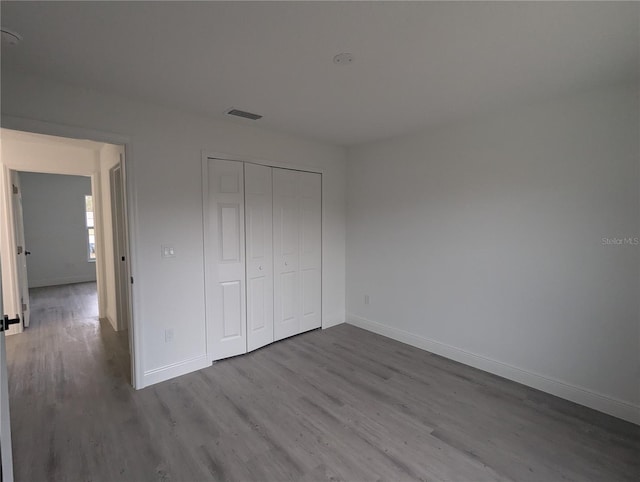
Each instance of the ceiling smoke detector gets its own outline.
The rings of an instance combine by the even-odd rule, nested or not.
[[[1,28],[1,43],[9,45],[17,45],[23,39],[21,35],[16,32],[9,30],[10,29]]]
[[[226,110],[226,114],[252,120],[258,120],[262,118],[264,116],[257,114],[232,108],[227,111]]]
[[[349,53],[342,53],[335,55],[333,58],[333,62],[336,64],[346,65],[347,64],[351,64],[354,62],[354,58],[353,54]]]

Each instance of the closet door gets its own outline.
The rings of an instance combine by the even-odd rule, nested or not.
[[[245,353],[247,349],[246,332],[245,263],[244,201],[243,163],[239,162],[210,159],[208,163],[205,205],[206,214],[205,225],[206,239],[206,297],[208,336],[208,347],[212,360],[216,360]]]
[[[321,182],[321,175],[316,173],[299,172],[300,233],[300,241],[299,245],[300,259],[299,263],[300,269],[300,332],[321,327],[321,258],[322,234],[321,195],[322,191]]]
[[[273,168],[273,233],[274,255],[274,340],[279,340],[300,333],[300,309],[299,243],[300,221],[299,194],[299,172],[285,169]]]
[[[247,291],[247,350],[252,351],[274,341],[273,306],[274,293],[273,288],[273,243],[272,228],[273,224],[272,195],[272,171],[270,167],[246,163],[245,168],[245,209],[246,231],[246,269]]]
[[[274,295],[274,339],[277,340],[320,327],[321,323],[321,221],[321,174],[273,168],[274,230],[274,268],[275,272]]]

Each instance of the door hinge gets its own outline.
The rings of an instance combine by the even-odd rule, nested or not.
[[[134,278],[132,277],[130,277],[131,284],[134,284]]]
[[[17,246],[17,254],[19,255],[23,253],[23,247],[21,246]]]
[[[18,194],[19,191],[17,186],[14,183],[12,186],[13,194]]]
[[[28,311],[28,308],[26,304],[24,303],[22,303],[22,310],[23,312]]]

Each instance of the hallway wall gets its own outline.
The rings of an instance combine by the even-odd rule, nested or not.
[[[27,258],[29,288],[90,281],[96,281],[96,262],[88,260],[88,245],[84,204],[86,195],[91,195],[91,182],[90,177],[21,172],[22,198],[26,249],[32,253]]]

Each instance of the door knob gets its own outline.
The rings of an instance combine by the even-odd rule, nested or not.
[[[285,261],[284,265],[287,266],[288,266],[288,262]]]
[[[262,266],[259,266],[259,268],[258,268],[261,272],[263,270]]]
[[[25,251],[25,255],[29,255],[32,253],[29,251]]]

